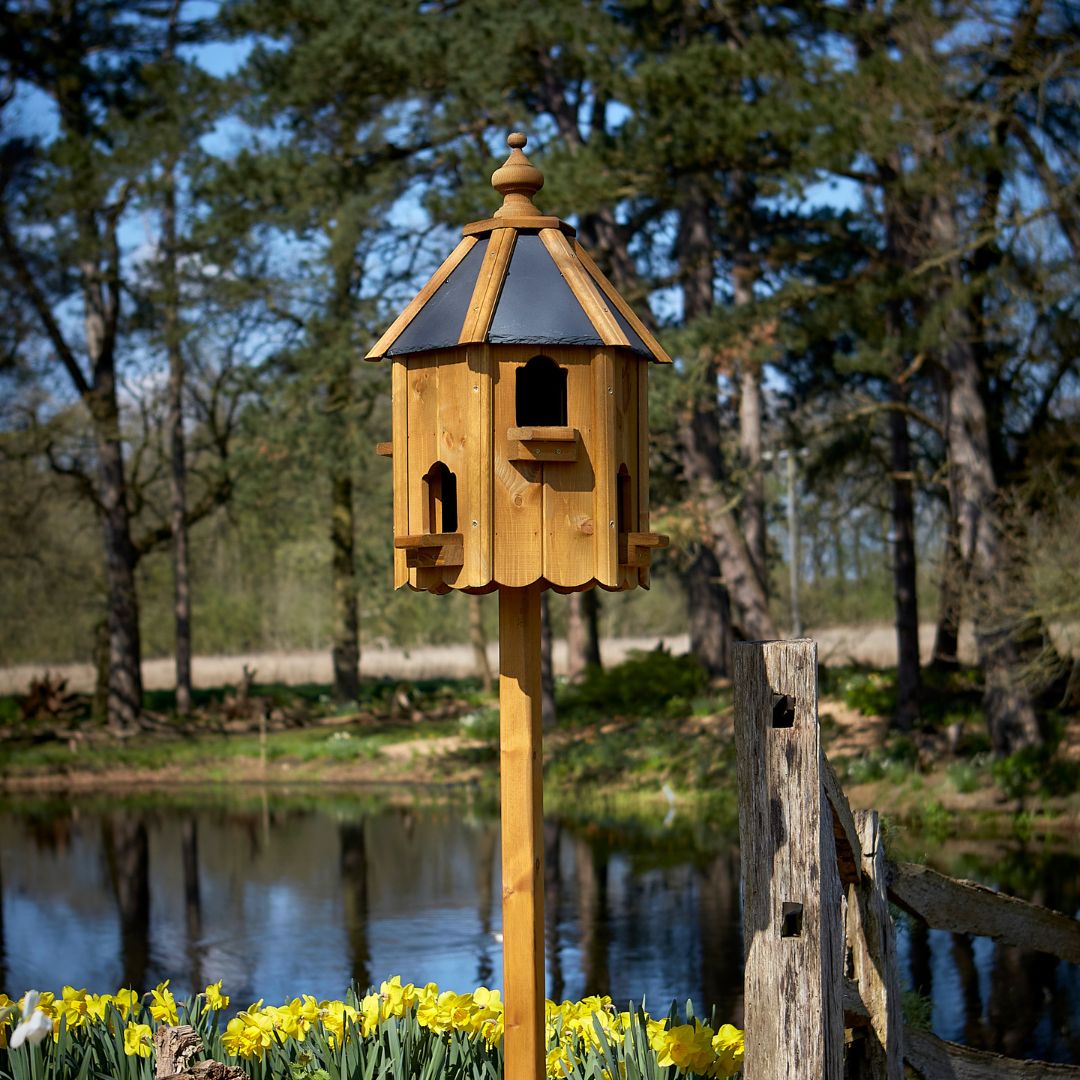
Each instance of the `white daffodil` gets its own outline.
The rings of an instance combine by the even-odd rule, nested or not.
[[[24,1041],[32,1045],[39,1043],[52,1031],[52,1020],[43,1012],[36,1010],[41,995],[32,989],[25,994],[22,1007],[22,1020],[15,1028],[9,1040],[9,1047],[16,1050]]]

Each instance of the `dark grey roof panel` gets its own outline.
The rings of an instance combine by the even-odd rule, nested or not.
[[[386,352],[385,356],[396,356],[452,347],[457,345],[482,262],[488,246],[488,240],[484,239],[474,245],[446,280],[405,328]]]
[[[521,232],[518,236],[497,307],[494,313],[487,338],[488,342],[500,344],[603,345],[601,339],[537,234]]]
[[[594,283],[599,294],[604,300],[615,319],[624,333],[629,344],[629,348],[635,353],[651,359],[652,352],[622,313],[617,306],[610,302],[605,295],[603,289],[590,272],[589,277]]]

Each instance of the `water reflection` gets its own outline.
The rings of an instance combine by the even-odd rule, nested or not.
[[[260,998],[278,1002],[299,992],[335,997],[353,980],[364,986],[398,972],[407,980],[460,988],[501,982],[498,819],[465,808],[389,809],[349,800],[275,801],[263,791],[247,806],[206,803],[185,807],[152,802],[121,808],[114,803],[31,804],[0,814],[0,986],[12,994],[30,986],[148,987],[166,978],[180,995],[221,978],[238,1007]],[[734,838],[670,829],[649,837],[631,830],[550,819],[544,825],[547,991],[555,999],[610,992],[619,1002],[645,997],[653,1012],[689,997],[737,1023],[742,1019],[742,952],[739,859]],[[1080,1061],[1080,985],[1075,967],[981,939],[929,930],[915,920],[901,922],[897,949],[907,983],[932,1000],[933,1028],[945,1037],[1014,1055]],[[1080,858],[1021,851],[980,863],[974,853],[940,869],[973,877],[1073,913],[1080,901]]]

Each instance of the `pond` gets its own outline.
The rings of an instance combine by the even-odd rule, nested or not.
[[[220,978],[238,1009],[261,997],[274,1004],[301,992],[339,997],[351,980],[365,986],[397,973],[405,980],[462,990],[501,983],[498,820],[493,813],[464,805],[390,806],[378,800],[327,795],[287,797],[262,791],[244,799],[22,800],[0,813],[0,887],[3,891],[0,987],[12,994],[70,984],[101,992],[126,984],[146,989],[167,978],[179,996]],[[677,821],[648,827],[550,819],[546,823],[547,995],[556,999],[608,992],[620,1003],[644,998],[651,1012],[664,1013],[673,999],[717,1006],[717,1017],[739,1023],[743,1017],[738,838]],[[977,938],[943,933],[900,919],[898,949],[904,978],[928,1000],[932,1028],[946,1038],[1013,1055],[1080,1062],[1080,971],[1072,965]],[[1075,914],[1080,906],[1080,853],[1037,846],[931,844],[933,865]]]

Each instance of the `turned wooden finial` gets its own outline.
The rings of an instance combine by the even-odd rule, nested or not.
[[[544,179],[541,171],[532,164],[521,150],[527,143],[527,138],[523,133],[513,132],[506,138],[512,152],[502,166],[493,173],[491,181],[492,185],[504,198],[503,204],[495,213],[494,217],[515,217],[540,216],[540,212],[532,201],[532,197],[543,187]]]

